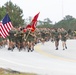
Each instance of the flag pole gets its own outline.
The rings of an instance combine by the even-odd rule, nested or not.
[[[27,40],[28,37],[30,33],[34,28],[35,31],[35,27],[37,23],[37,19],[39,15],[40,12],[36,14],[32,20],[32,22],[27,26],[30,26],[30,28],[33,28],[31,29],[30,29],[27,35],[25,40]],[[32,23],[32,24],[31,25],[31,23]],[[28,27],[27,27],[27,28],[28,28]]]
[[[31,31],[31,29],[30,29],[25,39],[26,41]]]

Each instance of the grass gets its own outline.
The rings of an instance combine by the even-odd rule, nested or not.
[[[6,69],[0,68],[0,75],[36,75],[38,74],[30,73],[24,73],[17,71],[15,71],[10,69]]]

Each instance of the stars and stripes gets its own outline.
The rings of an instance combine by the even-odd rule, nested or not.
[[[2,21],[1,23],[0,21],[0,35],[4,38],[6,38],[9,34],[9,32],[13,26],[11,22],[10,18],[8,14],[6,14]]]

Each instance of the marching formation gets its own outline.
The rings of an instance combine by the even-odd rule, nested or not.
[[[66,43],[67,39],[75,39],[76,37],[76,30],[74,31],[73,31],[69,29],[70,30],[66,30],[63,28],[36,28],[37,20],[40,13],[40,12],[36,14],[32,20],[30,24],[29,24],[25,27],[13,27],[12,23],[11,22],[10,18],[8,14],[6,14],[2,21],[1,23],[0,21],[0,48],[4,47],[6,45],[8,46],[8,50],[9,50],[13,51],[16,47],[19,51],[23,50],[27,50],[29,53],[29,51],[32,52],[34,51],[34,47],[36,44],[41,42],[43,45],[45,42],[46,41],[52,40],[50,41],[55,43],[55,47],[56,49],[54,50],[58,50],[59,42],[60,39],[62,42],[62,48],[63,50],[67,49],[67,47]]]
[[[1,35],[0,38],[0,46],[1,48],[5,46],[6,44],[8,46],[8,50],[9,50],[13,51],[16,47],[19,51],[23,50],[27,50],[28,53],[29,51],[32,52],[34,51],[34,46],[38,43],[42,43],[43,45],[46,41],[50,41],[55,43],[55,45],[56,49],[54,50],[58,50],[59,42],[60,39],[62,42],[62,48],[63,50],[67,49],[66,41],[69,39],[75,39],[76,35],[75,31],[72,31],[68,30],[68,31],[63,28],[56,28],[58,29],[54,28],[35,28],[37,29],[33,32],[29,31],[31,30],[29,29],[28,28],[26,32],[24,32],[24,28],[20,27],[19,28],[15,28],[13,27],[9,32],[9,36],[8,37],[4,39],[4,37],[3,39]]]

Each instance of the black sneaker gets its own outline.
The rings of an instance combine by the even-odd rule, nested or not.
[[[65,50],[64,47],[63,50]]]
[[[65,48],[67,49],[67,45]]]
[[[10,50],[13,51],[13,48]]]
[[[8,48],[8,50],[11,50],[11,48]]]
[[[28,48],[28,52],[31,51],[31,48]]]
[[[33,52],[35,50],[33,49],[30,51]]]
[[[55,49],[58,50],[58,48]]]

